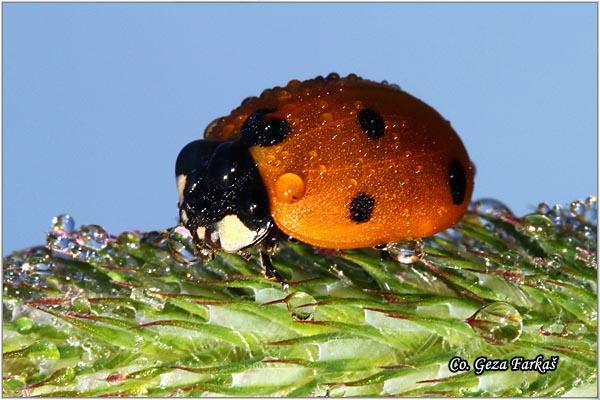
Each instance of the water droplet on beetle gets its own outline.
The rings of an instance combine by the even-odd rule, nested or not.
[[[300,88],[301,84],[301,81],[297,79],[293,79],[288,82],[287,87],[290,90],[294,91]]]
[[[183,226],[177,226],[168,234],[167,245],[171,256],[180,263],[186,265],[194,263],[198,261],[197,257],[194,250],[195,248],[192,235],[188,229]]]
[[[286,90],[279,90],[276,95],[278,100],[281,102],[285,102],[291,99],[292,96],[291,93]]]
[[[303,179],[299,176],[293,173],[285,173],[279,177],[275,183],[275,191],[278,199],[284,202],[284,203],[291,204],[299,200],[304,196],[305,190],[305,185]]]
[[[74,230],[75,226],[75,222],[73,218],[68,214],[62,214],[55,216],[52,220],[52,231],[60,231],[70,233]]]
[[[423,242],[419,240],[412,240],[410,241],[404,241],[388,244],[385,248],[394,259],[403,264],[411,264],[421,259],[424,255]]]
[[[316,301],[314,297],[304,292],[296,292],[291,294],[286,301],[288,309],[294,318],[301,320],[307,320],[312,319],[316,306]]]
[[[90,225],[83,225],[77,233],[76,238],[76,242],[80,245],[89,249],[94,250],[103,250],[108,244],[109,236],[107,232],[101,226],[92,224]]]
[[[481,308],[476,312],[466,321],[478,335],[488,342],[493,344],[502,345],[515,342],[521,335],[523,326],[521,314],[511,304],[504,302],[494,302]]]
[[[233,124],[228,124],[224,126],[221,131],[220,137],[225,138],[229,138],[235,129],[235,125]],[[205,137],[208,137],[206,134]]]
[[[323,110],[327,109],[329,105],[327,101],[323,100],[319,100],[317,106],[322,110]]]
[[[328,122],[333,120],[333,115],[330,113],[324,113],[319,116],[319,117],[322,124],[326,124]]]

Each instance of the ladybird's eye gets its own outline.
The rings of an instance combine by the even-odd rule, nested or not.
[[[373,139],[377,139],[383,137],[385,129],[385,123],[383,119],[380,114],[375,111],[371,109],[363,109],[357,114],[357,118],[360,125],[363,130],[369,137]]]
[[[449,171],[449,176],[448,183],[450,190],[452,198],[454,204],[459,205],[464,201],[467,181],[465,171],[461,163],[457,160],[453,159],[450,164]]]
[[[257,110],[248,116],[241,128],[241,140],[244,145],[251,146],[255,145],[266,146],[274,145],[280,143],[286,138],[290,131],[289,123],[284,119],[268,116],[277,110],[274,109],[264,108]]]
[[[366,193],[361,192],[354,197],[351,202],[349,207],[350,213],[350,219],[357,223],[363,223],[369,221],[371,218],[373,210],[375,203],[375,199],[371,196]]]

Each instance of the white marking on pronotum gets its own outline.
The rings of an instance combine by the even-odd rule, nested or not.
[[[254,231],[245,226],[241,220],[235,215],[227,215],[217,224],[220,240],[221,248],[226,251],[231,252],[236,252],[255,243],[258,238],[266,233],[266,230],[262,229],[258,231]]]
[[[187,214],[185,210],[182,210],[181,213],[181,219],[184,224],[188,222],[188,218]]]
[[[205,227],[198,227],[196,230],[197,237],[202,240],[204,240],[206,229]]]
[[[179,203],[181,206],[181,204],[183,200],[183,195],[187,179],[187,177],[185,174],[181,174],[177,176],[176,181],[178,191],[179,195]]]

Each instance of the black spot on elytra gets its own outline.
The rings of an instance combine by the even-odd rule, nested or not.
[[[351,220],[357,223],[362,223],[366,222],[370,220],[375,203],[375,201],[373,197],[365,193],[361,192],[354,197],[351,202],[349,207],[350,215]]]
[[[264,108],[257,110],[248,116],[241,128],[241,143],[246,146],[260,145],[261,146],[271,146],[280,143],[286,138],[290,131],[289,123],[284,119],[269,117],[270,114],[276,111],[275,109]]]
[[[376,111],[369,109],[362,109],[357,115],[357,119],[363,130],[369,137],[373,139],[377,139],[383,137],[385,128],[385,123],[383,119]]]
[[[449,169],[449,177],[448,182],[452,199],[454,204],[459,205],[464,201],[466,189],[467,179],[465,171],[461,163],[457,160],[453,159],[450,164]]]

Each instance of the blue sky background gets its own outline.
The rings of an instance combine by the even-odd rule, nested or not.
[[[98,223],[114,234],[130,229],[151,230],[175,225],[177,215],[174,161],[182,145],[200,137],[206,124],[236,107],[246,96],[259,94],[265,88],[336,71],[343,75],[354,72],[367,78],[394,82],[439,110],[459,133],[477,167],[474,198],[493,197],[506,202],[518,215],[531,211],[539,201],[564,203],[596,192],[597,173],[596,99],[596,4],[104,4],[3,4],[3,254],[43,242],[53,216],[68,211],[78,224]]]

